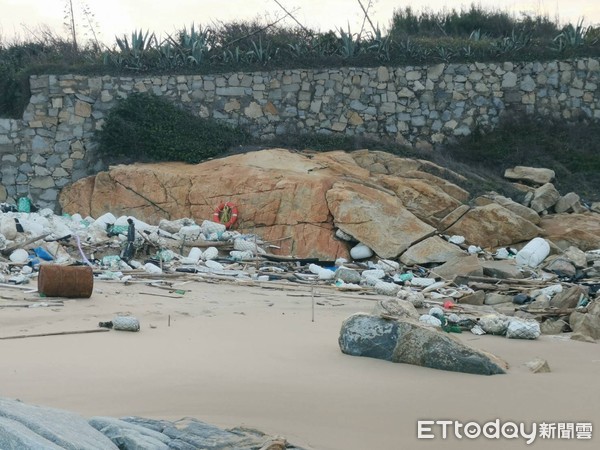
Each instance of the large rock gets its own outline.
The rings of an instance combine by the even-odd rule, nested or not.
[[[544,168],[537,168],[521,166],[515,166],[517,167],[506,169],[503,177],[513,180],[530,182],[541,185],[553,181],[555,177],[555,173],[553,170]]]
[[[584,214],[562,214],[550,215],[543,217],[540,223],[542,230],[542,236],[551,241],[562,249],[566,249],[570,246],[574,246],[583,251],[587,251],[600,248],[600,214],[592,213],[586,213]]]
[[[66,450],[119,450],[107,437],[88,424],[86,420],[79,416],[70,412],[56,409],[25,404],[15,400],[0,398],[0,418],[2,418],[3,427],[8,430],[7,435],[25,428],[31,432],[22,432],[21,437],[25,439],[34,439],[37,434],[39,438],[39,446],[24,447],[12,446],[1,446],[2,449],[19,448],[53,449],[58,448]],[[16,439],[11,442],[18,442]]]
[[[560,198],[560,193],[556,189],[552,183],[546,183],[534,191],[533,198],[530,205],[531,209],[532,209],[538,213],[540,213],[549,209],[555,205]]]
[[[377,316],[360,313],[349,317],[343,322],[339,338],[340,349],[343,353],[355,356],[363,356],[443,370],[488,375],[505,373],[506,363],[493,356],[468,346],[447,334],[409,319],[395,320],[387,320]]]
[[[520,279],[524,277],[523,273],[517,265],[515,260],[493,260],[491,261],[483,261],[481,264],[483,268],[483,274],[490,277],[502,279],[506,279],[510,278],[515,279]]]
[[[474,208],[470,210],[465,214],[455,223],[446,230],[446,234],[457,235],[463,235],[469,243],[483,247],[501,247],[528,240],[537,236],[542,231],[537,226],[520,216],[497,204],[493,203],[488,205]]]
[[[561,213],[573,211],[578,212],[583,212],[583,208],[580,203],[580,196],[573,192],[571,192],[559,198],[555,205],[555,213]]]
[[[412,189],[422,188],[431,194],[430,198],[423,196],[423,218],[433,211],[438,215],[446,215],[445,209],[454,209],[451,205],[460,205],[461,200],[453,198],[446,191],[463,198],[467,193],[451,183],[419,170],[430,166],[427,162],[407,159],[384,153],[361,151],[349,154],[341,151],[315,154],[296,152],[280,149],[272,149],[230,156],[194,165],[179,163],[139,164],[113,167],[108,171],[78,181],[62,190],[59,200],[64,212],[96,217],[111,211],[115,216],[132,215],[150,224],[156,224],[162,219],[192,218],[197,222],[211,218],[215,207],[222,201],[230,201],[238,205],[239,215],[235,229],[245,233],[256,233],[268,241],[282,239],[279,253],[299,257],[315,257],[326,260],[348,257],[348,244],[333,238],[334,223],[341,221],[330,208],[326,194],[338,183],[351,181],[345,188],[369,187],[380,193],[366,196],[382,203],[370,204],[362,203],[357,215],[369,216],[376,222],[382,219],[384,210],[402,222],[408,219],[422,225],[410,212],[394,192],[386,188],[380,178],[404,177],[403,173],[411,172],[408,195]],[[424,236],[417,231],[414,241],[412,236],[399,238],[403,242],[394,250],[400,252]],[[414,201],[410,208],[420,210]],[[424,227],[426,237],[432,228]],[[362,161],[367,168],[363,168],[357,161]],[[417,175],[425,177],[426,181],[418,179]],[[356,193],[358,197],[364,194],[362,190]],[[395,227],[385,233],[390,236]]]
[[[600,339],[600,301],[596,300],[595,302],[592,302],[585,313],[576,311],[572,313],[569,318],[569,324],[574,333],[583,335],[595,340]]]
[[[401,255],[400,260],[404,265],[420,265],[432,263],[443,263],[455,257],[464,256],[465,252],[457,246],[446,241],[438,236],[432,236],[412,246],[405,252]]]
[[[336,226],[370,248],[379,256],[383,258],[395,258],[415,243],[433,234],[435,229],[421,221],[405,208],[400,200],[395,196],[381,190],[355,183],[347,182],[337,182],[326,194],[327,202]]]
[[[483,267],[477,256],[478,255],[462,255],[453,258],[441,265],[432,269],[432,273],[447,280],[452,280],[458,276],[483,276]]]
[[[581,298],[587,298],[589,294],[587,288],[577,285],[576,285],[556,294],[550,301],[550,306],[555,308],[562,309],[575,308],[578,304]]]

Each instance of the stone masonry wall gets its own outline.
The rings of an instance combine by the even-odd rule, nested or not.
[[[522,63],[441,64],[429,66],[280,70],[270,72],[128,77],[61,75],[32,76],[30,80],[32,96],[22,120],[0,119],[0,201],[13,201],[28,194],[38,205],[57,208],[56,201],[60,189],[67,184],[105,168],[95,153],[94,130],[101,128],[107,112],[122,98],[133,92],[151,92],[171,99],[196,114],[247,127],[255,135],[265,137],[293,132],[341,133],[377,138],[390,138],[415,147],[430,148],[454,137],[468,135],[477,124],[494,126],[503,113],[517,110],[569,120],[581,116],[596,120],[600,119],[599,60],[586,58],[578,60]]]

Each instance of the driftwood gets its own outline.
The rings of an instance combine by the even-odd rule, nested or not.
[[[52,233],[45,233],[47,234],[39,235],[40,236],[30,238],[24,241],[10,246],[0,251],[1,254],[6,256],[11,254],[13,251],[26,246],[40,240],[45,238],[51,234]]]
[[[19,339],[23,338],[36,337],[56,336],[65,335],[85,334],[110,331],[109,329],[103,328],[96,328],[98,329],[83,330],[71,331],[55,332],[35,334],[18,335],[1,337],[0,336],[0,340]]]

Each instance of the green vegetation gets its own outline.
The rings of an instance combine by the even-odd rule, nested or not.
[[[180,161],[196,163],[221,154],[232,147],[244,144],[248,141],[248,135],[241,130],[216,121],[202,119],[176,106],[167,100],[148,93],[135,93],[120,102],[110,112],[102,129],[97,136],[99,153],[112,159],[121,159],[127,161]]]
[[[25,89],[27,77],[33,73],[130,74],[157,73],[215,73],[282,68],[396,65],[501,60],[526,61],[585,56],[600,56],[600,27],[585,27],[582,21],[562,27],[545,17],[515,17],[501,11],[489,11],[472,5],[469,9],[447,11],[438,13],[428,12],[414,13],[409,7],[395,11],[386,32],[374,26],[357,32],[348,28],[322,32],[311,30],[303,26],[285,27],[276,20],[270,23],[260,20],[216,24],[212,27],[191,25],[163,38],[147,30],[136,30],[128,36],[117,37],[112,48],[101,47],[94,29],[92,13],[85,11],[89,39],[87,45],[75,42],[75,25],[72,19],[68,25],[71,41],[42,29],[37,37],[26,42],[7,44],[0,41],[0,116],[19,117],[28,94]]]

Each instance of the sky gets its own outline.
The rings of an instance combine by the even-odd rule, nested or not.
[[[115,36],[129,35],[136,29],[150,30],[163,37],[192,24],[208,26],[215,22],[226,22],[264,17],[272,19],[280,18],[284,13],[275,0],[72,0],[76,20],[81,26],[87,19],[81,12],[84,7],[94,15],[94,29],[105,44],[112,45]],[[369,15],[373,21],[386,29],[395,10],[409,5],[417,12],[423,9],[434,11],[467,8],[473,3],[484,8],[497,9],[514,13],[518,15],[522,12],[545,15],[553,20],[558,17],[561,23],[574,22],[583,17],[586,25],[600,24],[600,0],[482,0],[468,1],[438,0],[373,0]],[[70,0],[0,0],[0,42],[9,42],[15,39],[25,39],[39,31],[41,27],[47,27],[57,34],[66,35],[66,29],[64,25],[65,6]],[[277,0],[305,26],[322,31],[350,28],[354,32],[359,30],[364,16],[358,0]],[[296,25],[290,17],[279,23],[286,25]],[[83,27],[79,27],[80,41],[85,39]],[[366,7],[370,0],[361,0]]]

